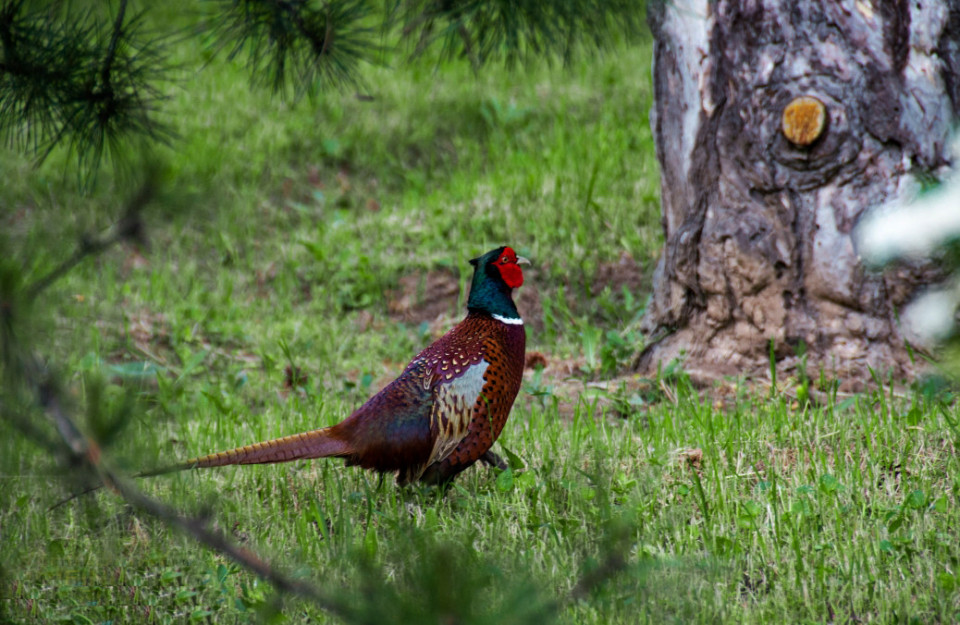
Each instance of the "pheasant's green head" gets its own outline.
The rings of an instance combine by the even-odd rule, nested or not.
[[[499,247],[469,262],[475,267],[468,303],[468,310],[485,312],[508,322],[520,322],[520,317],[511,297],[512,289],[517,288],[523,284],[523,274],[520,265],[530,263],[524,258],[520,257],[509,247]]]

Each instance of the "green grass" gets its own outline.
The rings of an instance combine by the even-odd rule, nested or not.
[[[403,367],[411,356],[455,320],[465,295],[468,259],[505,242],[535,262],[523,290],[540,298],[528,315],[528,349],[576,366],[571,375],[529,373],[499,445],[518,457],[508,474],[473,467],[444,496],[432,489],[403,488],[336,461],[213,470],[140,481],[147,493],[196,513],[283,569],[366,611],[367,622],[512,622],[540,622],[543,612],[564,623],[711,622],[952,622],[960,618],[960,468],[956,452],[960,414],[949,395],[917,392],[902,398],[882,389],[809,407],[729,380],[698,392],[680,375],[664,375],[665,393],[640,392],[629,375],[600,388],[586,385],[622,369],[643,339],[635,332],[660,244],[657,169],[647,116],[651,98],[649,41],[564,67],[544,64],[510,72],[493,66],[475,77],[467,64],[401,61],[366,72],[368,103],[349,93],[290,103],[250,88],[243,67],[218,59],[195,75],[199,44],[188,40],[175,54],[188,69],[171,91],[166,116],[182,139],[159,157],[164,182],[148,216],[149,251],[122,246],[81,265],[22,313],[25,335],[67,381],[75,406],[91,415],[86,426],[103,441],[110,463],[131,472],[188,456],[336,423]],[[0,422],[0,618],[29,622],[249,622],[281,612],[283,622],[339,622],[310,604],[289,598],[278,603],[270,586],[149,517],[134,513],[109,491],[48,511],[72,486],[54,460]],[[78,195],[67,155],[58,153],[36,170],[21,156],[4,152],[0,246],[29,282],[67,257],[80,233],[100,230],[115,219],[134,181],[106,171],[89,196]],[[441,271],[455,275],[461,297],[438,322],[399,321],[389,313],[402,277]],[[626,251],[641,265],[644,281],[627,295],[607,276]],[[571,597],[579,580],[611,567],[620,556],[623,566],[583,596]],[[301,389],[284,389],[285,367],[298,366],[309,376]]]

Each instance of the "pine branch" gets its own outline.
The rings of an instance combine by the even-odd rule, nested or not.
[[[25,0],[8,0],[0,10],[0,136],[11,146],[34,154],[40,164],[56,147],[65,146],[73,152],[80,164],[81,178],[88,181],[94,177],[104,156],[119,164],[125,156],[124,145],[136,138],[149,142],[167,142],[174,136],[169,127],[156,120],[158,105],[166,97],[157,85],[166,81],[169,70],[165,52],[167,37],[148,38],[143,32],[143,13],[127,18],[127,0],[121,0],[112,24],[106,29],[87,11],[28,9]]]
[[[0,125],[0,134],[12,147],[37,152],[57,133],[60,115],[58,107],[69,92],[69,86],[78,82],[79,69],[90,62],[87,46],[83,43],[91,37],[91,29],[89,15],[78,17],[71,26],[57,22],[47,13],[27,14],[25,0],[13,0],[5,3],[0,11]]]
[[[364,62],[371,63],[379,52],[376,30],[369,25],[374,9],[368,0],[331,0],[321,3],[308,0],[214,0],[218,7],[207,24],[216,39],[215,53],[229,47],[231,59],[245,52],[253,84],[270,86],[275,93],[286,94],[291,88],[295,95],[315,95],[319,89],[329,85],[339,89],[359,83],[359,65]]]
[[[419,54],[430,44],[441,44],[441,56],[445,58],[467,57],[476,68],[492,61],[503,60],[508,64],[530,61],[533,57],[560,58],[568,62],[580,47],[592,47],[598,50],[608,49],[621,37],[631,38],[646,32],[644,2],[627,0],[402,0],[394,7],[395,18],[403,24],[402,33],[404,37],[418,40],[413,54]]]

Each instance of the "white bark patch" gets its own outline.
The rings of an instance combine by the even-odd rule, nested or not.
[[[689,2],[669,4],[664,30],[670,33],[677,45],[678,67],[681,73],[681,100],[677,104],[685,111],[683,124],[682,153],[691,156],[700,125],[699,118],[702,110],[712,111],[714,106],[703,97],[709,90],[702,88],[708,78],[709,42],[709,16],[707,0],[690,0]],[[684,179],[688,175],[684,169]],[[689,164],[689,157],[684,162]]]
[[[806,282],[811,292],[832,301],[851,305],[855,303],[855,296],[851,285],[855,284],[853,275],[857,268],[855,251],[850,237],[839,232],[837,227],[835,202],[841,201],[843,197],[838,197],[836,185],[829,185],[819,190],[815,207],[816,223],[812,244],[812,268]]]
[[[943,84],[942,73],[942,62],[937,51],[937,46],[947,18],[947,6],[934,2],[910,3],[911,20],[910,47],[907,63],[903,70],[904,88],[899,99],[904,111],[901,117],[901,126],[911,135],[946,136],[949,132],[950,121],[952,117],[950,101]],[[921,145],[923,160],[929,163],[934,163],[943,146],[931,141],[931,144]]]

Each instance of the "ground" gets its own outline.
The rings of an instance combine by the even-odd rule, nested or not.
[[[675,362],[647,380],[632,375],[629,368],[645,340],[638,330],[660,244],[657,167],[647,118],[650,100],[650,41],[624,43],[612,54],[561,64],[473,72],[467,63],[404,59],[367,71],[370,100],[347,93],[287,102],[249,86],[243,65],[220,58],[199,70],[202,42],[189,40],[176,53],[189,69],[171,89],[167,112],[180,138],[160,154],[163,181],[146,215],[147,245],[124,244],[80,265],[19,317],[23,335],[64,381],[85,428],[99,437],[109,463],[129,473],[184,457],[336,423],[401,370],[409,358],[463,315],[470,258],[507,243],[534,262],[517,297],[528,327],[528,365],[521,393],[495,451],[511,461],[510,471],[470,468],[446,494],[432,488],[399,487],[335,460],[230,468],[139,480],[144,491],[206,520],[282,570],[350,604],[352,613],[334,616],[306,600],[279,598],[269,584],[104,491],[49,511],[48,507],[77,486],[63,467],[6,424],[0,426],[0,619],[24,622],[252,622],[280,616],[287,622],[601,623],[674,622],[953,622],[960,616],[960,471],[956,451],[960,415],[949,385],[880,379],[858,394],[839,394],[836,379],[720,380],[694,385]],[[40,168],[20,154],[2,152],[7,181],[0,191],[0,245],[28,283],[67,257],[80,235],[108,228],[137,180],[108,169],[88,195],[78,194],[67,153],[55,153]],[[184,7],[172,4],[161,17],[175,21]]]

